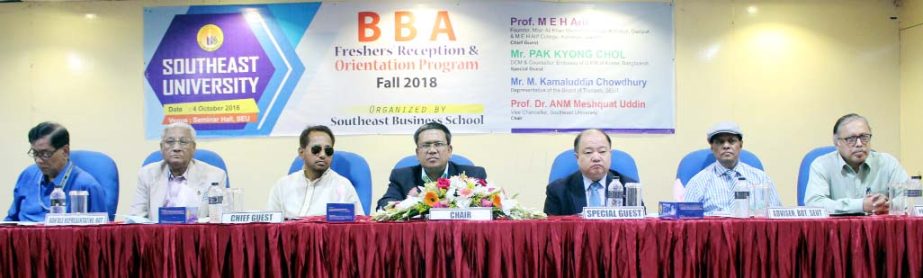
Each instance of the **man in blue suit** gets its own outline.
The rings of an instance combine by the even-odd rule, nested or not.
[[[441,178],[447,178],[464,173],[468,176],[482,179],[486,179],[486,172],[483,167],[458,165],[448,160],[452,157],[451,133],[446,126],[437,122],[430,122],[419,127],[414,134],[414,140],[416,144],[416,155],[420,165],[402,168],[393,169],[390,176],[388,188],[385,194],[378,202],[379,209],[387,205],[391,202],[398,202],[404,200],[409,192],[416,187]]]
[[[622,184],[631,183],[636,181],[610,169],[611,161],[611,139],[607,134],[597,129],[588,129],[578,134],[574,141],[574,150],[577,160],[579,170],[568,176],[554,181],[547,186],[544,212],[549,215],[570,215],[581,213],[584,207],[591,206],[605,206],[605,186],[615,178],[619,177]]]

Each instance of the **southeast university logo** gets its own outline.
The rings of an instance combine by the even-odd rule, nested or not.
[[[222,29],[218,26],[214,24],[206,24],[200,28],[196,36],[196,40],[200,48],[208,52],[213,52],[219,49],[222,45],[224,41],[224,35]]]

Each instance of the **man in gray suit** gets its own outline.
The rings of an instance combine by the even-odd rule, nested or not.
[[[214,183],[224,189],[227,174],[221,169],[198,160],[192,159],[196,149],[195,132],[193,127],[184,123],[175,123],[165,126],[160,144],[163,160],[143,166],[138,173],[139,179],[134,202],[131,209],[131,215],[149,218],[154,222],[158,221],[158,208],[163,207],[197,207],[199,217],[207,216],[208,211],[205,197],[209,186]]]

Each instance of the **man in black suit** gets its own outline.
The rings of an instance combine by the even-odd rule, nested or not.
[[[544,212],[549,215],[572,215],[582,212],[583,208],[589,206],[605,206],[605,187],[615,176],[619,177],[623,185],[630,182],[637,182],[615,171],[610,169],[611,159],[611,140],[607,134],[597,129],[588,129],[578,134],[574,141],[574,148],[579,170],[568,176],[554,181],[547,186]]]
[[[435,122],[430,122],[418,128],[414,134],[414,140],[416,144],[416,155],[420,165],[402,168],[393,169],[390,176],[388,188],[385,194],[378,202],[379,209],[391,202],[396,202],[404,200],[410,190],[441,178],[447,178],[464,173],[468,176],[482,179],[486,179],[486,171],[483,167],[459,165],[449,161],[452,155],[451,134],[445,125]]]

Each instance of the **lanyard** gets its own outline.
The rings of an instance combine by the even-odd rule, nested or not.
[[[60,184],[53,187],[59,187],[59,185],[62,189],[63,191],[63,188],[66,184],[72,171],[74,166],[73,163],[69,163],[69,165],[65,172],[64,176],[61,181]],[[46,212],[50,212],[51,210],[50,205],[51,201],[49,197],[49,206],[45,205],[43,200],[42,199],[42,195],[41,184],[39,184],[39,188],[40,187],[38,191],[39,203]]]

